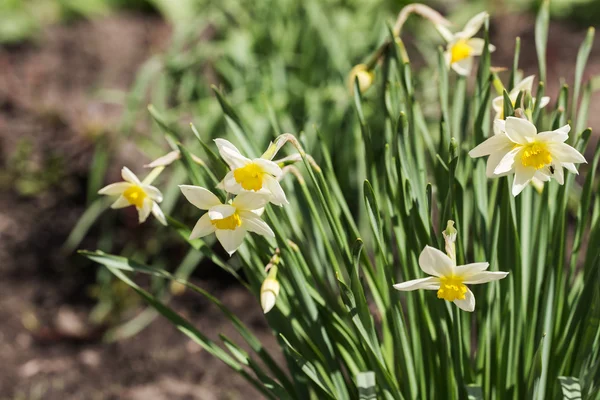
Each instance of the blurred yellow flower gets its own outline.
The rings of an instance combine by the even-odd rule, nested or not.
[[[459,74],[465,76],[469,75],[471,71],[473,63],[473,57],[482,55],[485,44],[484,39],[472,37],[480,30],[488,15],[487,12],[481,12],[469,20],[462,31],[454,34],[447,29],[444,25],[439,24],[435,25],[438,31],[447,43],[446,50],[444,54],[446,64]],[[493,52],[496,48],[490,44],[488,49]]]
[[[374,71],[368,69],[367,64],[358,64],[352,68],[349,74],[348,81],[348,87],[353,94],[356,77],[358,79],[358,83],[360,92],[363,93],[371,87],[374,81],[375,76]]]
[[[531,93],[534,79],[535,79],[535,75],[530,75],[514,85],[516,86],[509,92],[509,97],[514,108],[515,107],[515,103],[521,91],[523,91]],[[495,115],[494,119],[504,119],[504,99],[502,95],[501,95],[493,99],[492,103],[492,107],[496,114]],[[550,97],[545,96],[540,99],[540,108],[544,107],[550,102]],[[536,99],[535,97],[531,99],[535,103]]]

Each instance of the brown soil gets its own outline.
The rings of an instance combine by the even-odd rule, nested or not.
[[[252,399],[260,397],[247,383],[160,318],[137,336],[117,343],[103,344],[94,333],[82,339],[63,334],[32,335],[23,325],[31,326],[34,313],[43,327],[61,320],[73,329],[82,324],[94,302],[86,295],[87,287],[94,282],[93,269],[82,271],[74,257],[67,257],[58,250],[85,207],[86,178],[93,149],[93,133],[114,132],[122,111],[121,106],[104,102],[99,94],[100,89],[128,90],[142,61],[166,48],[170,33],[168,27],[157,18],[130,14],[48,28],[37,43],[0,50],[0,399],[195,399],[204,400],[241,398]],[[556,99],[558,76],[565,76],[571,82],[577,49],[585,31],[553,23],[549,43],[548,93]],[[536,72],[531,66],[536,64],[533,36],[533,20],[528,17],[495,20],[493,42],[498,47],[493,64],[504,65],[497,60],[512,60],[513,36],[522,36],[521,64],[527,74]],[[255,299],[241,288],[205,279],[199,284],[214,293],[248,324],[269,347],[276,348]],[[218,311],[196,296],[186,294],[174,300],[174,306],[212,338],[221,332],[235,338],[233,330]],[[596,40],[586,77],[600,72],[600,40]],[[600,113],[590,111],[590,126],[599,126]],[[600,99],[596,96],[593,102],[597,106]]]
[[[259,398],[258,394],[241,378],[159,317],[149,327],[133,338],[110,344],[101,343],[99,332],[81,333],[90,330],[86,317],[94,303],[86,293],[95,279],[95,269],[88,267],[82,269],[77,256],[65,256],[59,249],[85,207],[86,176],[90,167],[94,134],[115,134],[123,107],[104,101],[100,89],[127,91],[140,65],[152,55],[164,50],[170,38],[170,29],[158,18],[146,15],[125,14],[94,21],[80,21],[67,26],[49,27],[36,43],[0,49],[0,395],[0,399],[202,399]],[[243,289],[206,281],[199,283],[221,298],[267,342],[274,343],[256,301]],[[187,293],[175,300],[173,305],[213,339],[220,331],[235,339],[235,332],[219,313],[202,299]],[[24,327],[37,326],[35,335]]]

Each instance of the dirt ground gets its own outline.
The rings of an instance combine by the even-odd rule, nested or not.
[[[244,381],[160,318],[134,338],[106,345],[95,335],[79,340],[51,333],[43,336],[31,334],[25,327],[33,314],[43,316],[42,325],[64,320],[76,325],[82,322],[93,303],[83,289],[93,282],[93,272],[77,270],[72,256],[68,258],[58,250],[84,209],[86,179],[94,146],[89,133],[95,129],[113,130],[118,122],[123,108],[103,100],[100,89],[128,90],[142,61],[168,46],[170,30],[159,18],[146,15],[123,14],[94,21],[81,21],[65,26],[48,27],[38,42],[0,49],[0,257],[0,399],[254,399],[260,396]],[[577,48],[584,35],[584,30],[553,23],[550,37],[548,94],[555,97],[558,90],[557,75],[572,79]],[[219,297],[271,347],[276,348],[256,300],[241,288],[209,277],[199,283]],[[532,17],[510,18],[510,23],[494,22],[494,42],[498,48],[493,60],[511,60],[513,43],[512,38],[519,34],[523,39],[522,65],[527,73],[533,73],[535,63]],[[174,301],[174,306],[213,338],[221,331],[235,338],[233,330],[214,308],[198,297],[187,294]],[[600,40],[596,40],[587,76],[600,73]],[[600,113],[591,112],[590,126],[600,126]],[[597,95],[594,100],[597,111],[600,103]]]
[[[99,341],[99,335],[92,334],[79,341],[61,331],[84,325],[93,302],[86,294],[87,287],[95,281],[93,270],[78,270],[76,256],[62,255],[60,248],[84,207],[87,174],[92,157],[93,143],[89,133],[99,129],[109,131],[115,129],[122,111],[120,106],[106,102],[100,90],[128,90],[141,63],[168,46],[170,30],[159,18],[146,15],[125,14],[94,21],[81,21],[65,26],[49,27],[36,43],[0,49],[0,184],[0,399],[187,399],[210,400],[260,397],[245,381],[160,318],[134,338],[107,345]],[[267,342],[274,343],[256,300],[240,287],[222,284],[210,279],[200,283],[220,298]],[[184,294],[173,305],[211,337],[223,332],[235,339],[235,333],[218,312],[197,296]],[[33,335],[25,328],[34,314],[40,321],[41,333]]]

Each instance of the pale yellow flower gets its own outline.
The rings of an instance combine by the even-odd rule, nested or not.
[[[265,194],[271,203],[281,206],[289,203],[281,186],[278,180],[282,174],[281,168],[275,162],[262,158],[258,158],[250,159],[242,155],[238,149],[231,143],[224,139],[215,139],[219,152],[221,156],[232,170],[225,177],[218,187],[234,194],[249,193]]]
[[[203,237],[215,232],[218,240],[226,251],[231,255],[241,246],[247,232],[253,232],[268,237],[274,237],[274,233],[255,211],[263,208],[269,200],[268,196],[249,192],[242,193],[234,198],[231,203],[224,204],[210,191],[202,187],[187,185],[180,185],[180,189],[188,201],[199,209],[208,211],[198,220],[191,233],[189,239],[191,240]]]
[[[137,209],[140,223],[145,222],[151,212],[161,224],[167,225],[166,219],[158,204],[162,201],[163,197],[160,191],[155,187],[141,182],[133,172],[124,166],[121,172],[124,182],[113,183],[101,189],[98,193],[102,195],[119,196],[117,200],[110,207],[116,209],[127,207],[133,205]]]
[[[583,155],[565,142],[571,127],[567,125],[553,131],[538,133],[536,127],[526,119],[508,117],[506,121],[500,120],[494,121],[496,133],[469,152],[470,156],[474,158],[490,155],[487,162],[487,171],[488,177],[498,177],[515,173],[512,189],[512,195],[516,196],[534,179],[544,182],[554,178],[560,185],[564,184],[564,167],[572,173],[579,174],[574,163],[585,163],[586,161]]]
[[[444,53],[446,64],[459,74],[465,76],[470,74],[475,56],[480,56],[483,52],[485,44],[485,40],[480,38],[472,38],[480,30],[488,16],[487,12],[481,12],[469,20],[462,31],[454,34],[448,30],[445,26],[439,24],[435,26],[439,32],[447,43],[446,51]],[[490,44],[489,47],[490,52],[495,50],[494,46]]]
[[[419,289],[436,290],[438,298],[452,302],[465,311],[472,312],[475,308],[475,298],[472,292],[466,285],[471,284],[481,284],[505,278],[509,272],[496,272],[486,271],[490,264],[486,262],[474,263],[460,266],[456,266],[454,260],[441,251],[427,245],[419,256],[419,266],[423,271],[432,276],[395,284],[394,288],[401,291],[411,291]]]

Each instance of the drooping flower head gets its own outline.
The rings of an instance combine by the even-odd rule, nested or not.
[[[224,204],[210,191],[202,187],[187,185],[180,185],[181,190],[187,200],[199,209],[208,211],[198,221],[192,231],[189,239],[192,240],[206,236],[214,232],[217,238],[225,250],[231,255],[241,246],[247,232],[252,232],[269,237],[274,237],[273,231],[254,211],[263,208],[269,200],[268,196],[249,192],[241,193],[229,204]]]
[[[486,271],[490,264],[486,262],[474,263],[460,266],[456,266],[453,259],[441,251],[427,245],[419,256],[419,266],[429,277],[417,279],[395,284],[394,288],[401,291],[411,291],[419,289],[436,290],[438,298],[452,302],[465,311],[472,312],[475,308],[475,297],[467,285],[485,283],[501,279],[507,276],[509,272],[496,272]]]
[[[167,225],[166,219],[158,204],[162,201],[163,197],[161,193],[156,187],[142,183],[134,173],[126,167],[123,167],[121,173],[124,182],[113,183],[101,189],[98,193],[102,195],[119,196],[117,200],[111,205],[111,208],[118,209],[133,205],[137,209],[140,223],[145,222],[151,212],[161,224]]]
[[[360,92],[363,93],[371,87],[374,81],[375,77],[373,70],[369,70],[366,64],[358,64],[353,67],[349,74],[348,81],[348,86],[352,94],[354,91],[355,80],[358,78],[358,83]]]
[[[269,160],[261,158],[250,159],[242,155],[238,149],[233,144],[226,140],[221,138],[215,140],[221,156],[229,166],[231,170],[219,185],[219,187],[233,194],[237,194],[249,192],[267,195],[269,201],[274,204],[281,206],[289,203],[287,199],[278,179],[283,174],[281,168],[275,163]]]
[[[530,75],[519,82],[515,84],[514,88],[510,91],[509,96],[513,106],[514,107],[520,92],[523,91],[531,93],[535,75]],[[504,99],[502,95],[501,95],[493,99],[492,103],[492,107],[495,112],[495,116],[494,119],[504,119]],[[549,102],[551,97],[545,96],[540,99],[540,103],[539,108],[544,108]],[[536,99],[534,96],[531,100],[535,103]]]
[[[451,33],[444,25],[435,25],[438,31],[447,43],[446,51],[444,53],[446,64],[459,74],[465,76],[469,75],[472,68],[474,56],[480,56],[483,52],[485,44],[485,40],[480,38],[472,38],[481,28],[488,16],[487,12],[481,12],[469,20],[462,31],[457,33]],[[490,52],[495,50],[494,46],[490,44],[489,47]]]
[[[489,155],[487,163],[487,171],[488,177],[498,177],[515,173],[512,189],[513,196],[517,196],[534,178],[543,181],[548,181],[553,178],[560,184],[564,184],[564,172],[563,167],[573,173],[578,174],[575,163],[586,163],[585,158],[576,149],[565,143],[571,126],[566,125],[554,131],[538,133],[536,127],[526,119],[509,117],[505,120],[495,120],[495,134],[470,151],[469,155],[474,158]]]

